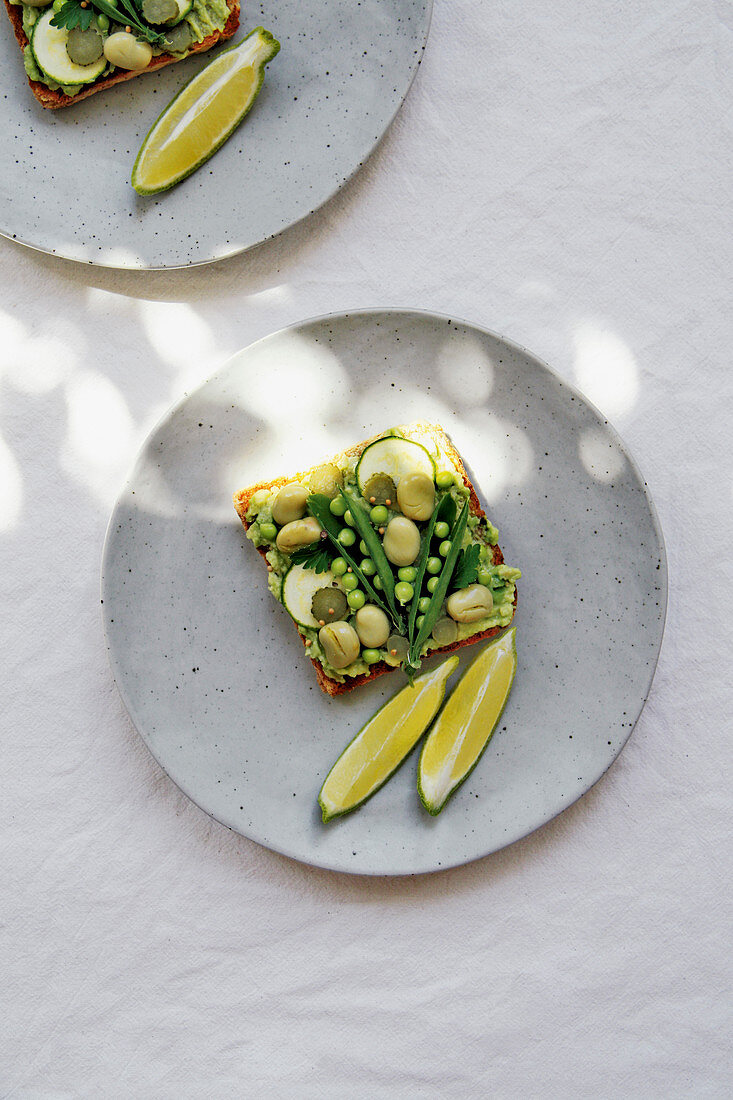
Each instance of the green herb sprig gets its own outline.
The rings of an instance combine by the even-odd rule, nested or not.
[[[318,542],[302,547],[291,554],[291,562],[307,569],[312,569],[317,574],[325,573],[329,570],[334,556],[333,549],[329,541],[319,540]]]
[[[473,544],[467,548],[460,551],[451,582],[451,589],[456,590],[463,589],[476,582],[477,578],[480,553],[480,548],[477,544]]]

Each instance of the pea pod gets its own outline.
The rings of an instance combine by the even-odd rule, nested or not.
[[[433,626],[440,614],[460,550],[468,519],[470,501],[466,500],[451,535],[451,547],[447,556],[436,587],[432,595],[430,604],[424,616],[422,624],[408,654],[408,663],[413,669],[419,667],[420,661],[419,655],[421,647],[432,631]]]
[[[418,606],[427,563],[430,553],[430,546],[436,524],[442,521],[452,526],[455,521],[456,510],[455,503],[450,494],[446,494],[436,506],[423,533],[420,553],[415,564],[416,576],[414,583],[414,595],[410,609],[408,623],[408,637],[411,645],[414,638],[415,624],[419,609]]]
[[[311,494],[308,498],[306,504],[309,512],[318,522],[336,549],[339,555],[344,558],[361,585],[368,594],[372,602],[378,605],[390,618],[394,619],[396,625],[402,628],[402,624],[399,616],[395,617],[392,611],[380,596],[362,570],[355,559],[344,545],[338,541],[338,535],[341,529],[339,522],[330,511],[330,498],[323,494]]]
[[[384,550],[382,543],[374,529],[361,501],[356,495],[352,495],[347,489],[341,489],[341,495],[347,504],[353,520],[353,524],[364,542],[374,563],[395,623],[402,625],[400,616],[395,604],[395,585],[393,572]]]

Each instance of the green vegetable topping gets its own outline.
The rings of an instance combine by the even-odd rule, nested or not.
[[[480,553],[480,548],[476,543],[460,551],[450,586],[455,590],[463,589],[476,582],[477,578],[477,569]]]
[[[335,516],[339,517],[343,517],[347,509],[346,503],[342,497],[338,496],[334,499],[330,501],[329,508],[330,512]]]
[[[370,519],[375,526],[385,525],[389,517],[389,511],[384,505],[376,505],[370,509]]]
[[[405,581],[400,581],[395,586],[395,596],[401,604],[408,603],[412,598],[414,594],[413,585]]]
[[[455,479],[454,474],[450,471],[445,470],[443,471],[439,471],[436,477],[436,484],[438,488],[443,489],[450,488],[454,483]]]
[[[420,651],[423,644],[429,635],[433,626],[440,614],[461,547],[461,543],[466,529],[469,511],[469,502],[466,500],[452,531],[449,550],[441,573],[437,580],[429,608],[414,640],[411,644],[407,662],[412,669],[420,667]]]
[[[316,574],[327,572],[330,568],[332,551],[328,544],[320,539],[315,542],[294,550],[291,556],[291,562],[307,569],[313,569]]]
[[[349,607],[353,610],[357,610],[364,606],[366,599],[364,592],[358,589],[356,589],[348,593],[347,599]]]
[[[313,596],[311,606],[311,613],[317,621],[324,624],[345,619],[348,614],[347,598],[341,590],[334,587],[327,586],[316,591]]]
[[[439,539],[444,539],[448,537],[450,530],[449,524],[443,521],[436,523],[434,531],[434,536]]]
[[[443,567],[443,563],[439,557],[431,557],[427,559],[426,568],[427,573],[433,575],[439,574]]]
[[[148,23],[156,25],[170,23],[178,16],[179,9],[176,0],[142,0],[142,12],[143,16]]]
[[[391,476],[383,473],[375,473],[367,481],[363,489],[363,496],[369,504],[381,506],[388,504],[392,505],[396,502],[397,494],[395,483]]]
[[[354,531],[350,528],[343,528],[339,533],[337,537],[342,546],[349,547],[353,545],[356,541],[356,537]]]
[[[51,20],[52,26],[71,30],[78,27],[82,30],[88,30],[97,11],[122,27],[129,26],[135,31],[137,36],[153,45],[159,47],[164,45],[164,36],[144,22],[134,0],[119,0],[119,6],[109,0],[89,0],[89,6],[81,7],[81,0],[67,0]]]
[[[341,556],[334,558],[331,564],[331,571],[336,576],[343,576],[347,570],[347,561]]]

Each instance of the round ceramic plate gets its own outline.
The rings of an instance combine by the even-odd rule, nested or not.
[[[291,0],[244,5],[236,41],[258,24],[265,26],[281,43],[281,51],[269,66],[257,103],[242,126],[208,164],[171,191],[157,197],[139,198],[129,183],[135,155],[154,120],[183,84],[200,71],[215,54],[203,54],[118,86],[60,111],[43,110],[29,90],[19,49],[8,20],[0,37],[0,61],[4,74],[5,138],[0,147],[0,233],[37,249],[102,266],[151,269],[186,266],[234,255],[275,235],[317,209],[353,175],[381,139],[407,93],[421,59],[429,27],[432,0],[328,0],[315,4]]]
[[[527,351],[475,326],[419,311],[367,311],[312,320],[269,336],[239,353],[220,372],[171,410],[149,437],[112,515],[104,551],[102,589],[105,628],[113,673],[131,717],[160,765],[189,797],[221,823],[279,852],[327,868],[371,874],[419,873],[467,862],[517,840],[568,807],[599,779],[626,743],[647,696],[660,649],[666,605],[666,565],[662,536],[645,483],[617,435],[594,408]],[[437,819],[424,813],[416,793],[416,755],[358,812],[323,826],[315,799],[329,768],[366,719],[405,682],[399,671],[335,700],[322,694],[290,617],[268,592],[263,561],[248,541],[230,502],[234,489],[304,468],[380,430],[416,419],[439,422],[454,439],[498,534],[505,560],[523,570],[516,618],[518,670],[506,711],[478,767]],[[463,667],[477,652],[461,650]]]

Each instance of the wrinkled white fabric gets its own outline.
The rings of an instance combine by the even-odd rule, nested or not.
[[[362,172],[317,215],[249,254],[202,270],[140,274],[72,265],[0,240],[0,524],[3,690],[0,966],[0,1095],[7,1097],[483,1097],[721,1097],[730,1095],[730,720],[732,416],[731,358],[733,11],[728,0],[680,0],[494,3],[438,0],[422,69],[396,122]],[[588,796],[531,838],[473,865],[416,880],[345,877],[293,863],[213,824],[164,777],[131,725],[107,668],[98,604],[100,554],[108,515],[136,451],[160,413],[239,348],[288,323],[334,310],[389,305],[431,308],[493,328],[530,348],[590,396],[622,433],[650,486],[665,532],[672,580],[667,632],[650,700],[622,757]]]

